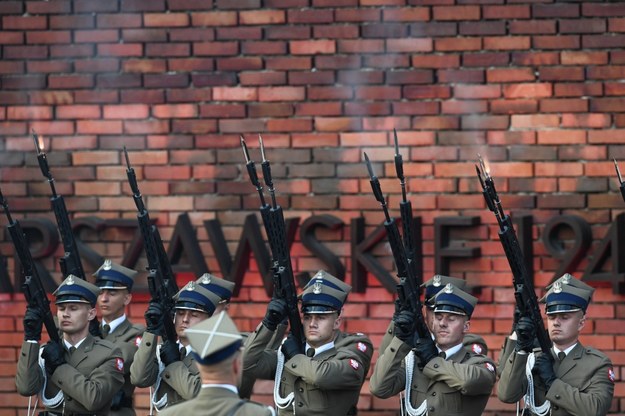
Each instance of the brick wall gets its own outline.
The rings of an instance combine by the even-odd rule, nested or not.
[[[451,260],[450,273],[467,279],[481,297],[472,328],[487,339],[495,357],[510,326],[512,303],[509,270],[497,238],[495,223],[480,196],[473,166],[478,152],[488,158],[506,209],[531,215],[536,286],[544,286],[560,268],[573,242],[568,228],[559,233],[553,246],[544,245],[544,229],[551,219],[562,214],[579,216],[590,229],[590,252],[583,251],[572,270],[580,277],[616,216],[625,208],[617,187],[611,158],[625,160],[625,89],[621,81],[625,74],[625,5],[620,3],[513,0],[73,0],[0,2],[0,182],[17,218],[53,218],[48,203],[49,190],[38,169],[29,132],[33,127],[44,139],[59,191],[76,217],[135,218],[119,150],[126,145],[139,176],[141,189],[166,241],[180,212],[189,212],[209,268],[219,274],[219,266],[201,221],[219,218],[233,254],[246,216],[259,205],[243,167],[238,135],[246,134],[255,159],[259,158],[254,134],[263,133],[281,201],[289,216],[334,215],[346,224],[338,230],[318,232],[319,238],[342,258],[350,282],[350,219],[364,216],[370,233],[384,218],[372,195],[361,158],[364,150],[371,157],[394,209],[401,198],[399,185],[394,176],[391,128],[398,129],[411,201],[423,222],[425,275],[432,275],[435,265],[435,218],[450,216],[478,216],[482,224],[453,231],[456,244],[482,248],[479,257]],[[614,362],[617,381],[612,413],[625,413],[625,349],[623,297],[599,281],[583,341],[605,350]],[[21,335],[21,320],[25,305],[20,294],[3,294],[0,311],[0,415],[24,414],[28,400],[16,394],[13,379]],[[368,332],[377,346],[392,311],[392,296],[370,275],[367,292],[350,296],[347,330]],[[267,300],[254,260],[232,314],[246,331],[260,320]],[[128,249],[133,233],[117,230],[85,231],[82,236],[99,254],[119,260]],[[364,385],[360,407],[364,415],[392,414],[398,401],[373,399]],[[293,250],[296,271],[314,271],[324,265],[296,240]],[[512,407],[491,399],[488,414],[512,414]],[[138,296],[130,315],[140,322],[147,297]],[[390,249],[381,242],[373,252],[390,267]],[[258,383],[256,398],[268,402],[271,383]],[[13,270],[12,245],[6,239],[0,247]],[[146,407],[148,397],[140,390],[137,404]],[[51,257],[44,263],[61,278]]]

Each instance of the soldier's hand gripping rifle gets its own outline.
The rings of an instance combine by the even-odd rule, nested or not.
[[[10,212],[7,201],[0,190],[0,201],[8,220],[7,230],[8,229],[18,257],[22,267],[25,279],[22,288],[25,298],[29,306],[38,309],[41,313],[43,317],[43,323],[51,340],[57,342],[61,341],[58,329],[54,321],[47,295],[37,271],[24,234],[18,221],[13,219]]]
[[[263,188],[258,179],[254,161],[250,159],[249,152],[243,137],[240,138],[246,162],[246,166],[250,180],[257,190],[261,202],[260,211],[272,254],[273,266],[273,279],[275,295],[286,302],[288,310],[288,318],[291,332],[300,344],[304,344],[305,338],[298,307],[298,300],[286,233],[286,227],[282,208],[276,201],[274,188],[271,173],[270,163],[265,157],[264,147],[261,136],[259,138],[262,160],[261,166],[265,183],[269,191],[272,202],[271,206],[266,202],[263,193]]]
[[[60,267],[64,278],[71,274],[84,280],[86,276],[81,261],[77,245],[74,236],[63,196],[57,194],[56,192],[54,179],[50,171],[46,155],[43,151],[43,143],[35,132],[32,130],[32,136],[35,144],[39,166],[44,177],[46,177],[51,189],[52,195],[50,199],[64,248],[64,255],[60,260]]]
[[[165,340],[175,341],[177,336],[173,319],[175,302],[173,298],[179,290],[158,229],[151,221],[139,190],[135,172],[130,163],[126,147],[123,147],[127,167],[126,171],[129,184],[133,194],[133,199],[137,208],[137,217],[144,244],[148,264],[147,269],[149,273],[147,279],[152,302],[156,302],[160,304],[164,313],[163,334],[159,334]]]
[[[487,206],[495,214],[499,227],[498,234],[513,275],[514,294],[517,306],[522,316],[529,316],[536,328],[536,337],[543,353],[549,353],[551,346],[551,342],[540,312],[538,301],[533,285],[526,268],[523,256],[510,216],[505,213],[494,185],[494,181],[487,170],[483,159],[478,155],[479,163],[476,167],[477,174]]]
[[[382,192],[378,177],[374,173],[373,167],[366,153],[364,153],[366,166],[370,177],[370,181],[373,193],[376,199],[380,204],[385,216],[384,224],[391,249],[397,269],[397,274],[399,278],[399,282],[397,285],[397,292],[402,307],[410,310],[416,315],[416,330],[419,338],[429,337],[430,334],[425,322],[422,311],[422,305],[420,299],[420,287],[417,283],[418,279],[406,256],[406,250],[402,242],[396,222],[389,214],[387,204]]]
[[[615,171],[616,169],[617,176],[619,183],[619,188],[623,199],[625,202],[625,184],[623,181],[618,165],[616,159],[614,159]]]

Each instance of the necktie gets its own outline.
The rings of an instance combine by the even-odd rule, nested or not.
[[[180,352],[180,356],[181,360],[185,360],[184,359],[186,356],[186,349],[185,347],[181,347]]]
[[[77,347],[71,346],[69,349],[70,356],[75,352],[76,348]]]
[[[110,327],[108,324],[104,324],[102,327],[101,331],[102,333],[102,337],[103,339],[107,337],[110,332]]]
[[[559,352],[558,353],[558,357],[559,361],[564,361],[562,360],[566,357],[566,353],[562,351],[561,351]]]
[[[313,348],[308,348],[306,352],[307,357],[311,357],[310,358],[314,357],[315,353],[315,349]]]
[[[439,352],[438,356],[444,359],[446,359],[446,353],[444,351],[440,351],[442,352]]]

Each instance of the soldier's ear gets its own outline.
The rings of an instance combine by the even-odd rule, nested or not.
[[[125,294],[124,299],[124,306],[126,306],[130,304],[132,300],[132,294],[128,292],[128,293]]]
[[[95,308],[90,308],[88,312],[88,321],[89,321],[93,320],[96,316],[96,312],[97,313]]]
[[[586,318],[586,314],[583,314],[582,318],[581,318],[579,323],[578,326],[578,330],[581,330],[585,325]]]
[[[465,322],[463,328],[463,332],[465,333],[469,331],[470,325],[470,321],[468,320],[466,321]]]

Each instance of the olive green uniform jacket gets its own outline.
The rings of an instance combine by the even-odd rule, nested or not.
[[[261,404],[246,401],[239,398],[237,394],[230,390],[222,387],[214,386],[216,387],[202,387],[198,395],[193,399],[168,408],[161,412],[159,416],[185,416],[202,415],[202,414],[214,416],[275,416],[275,412],[271,408]]]
[[[194,398],[200,392],[201,382],[198,369],[192,354],[187,353],[181,361],[176,361],[165,367],[161,362],[159,352],[160,348],[156,335],[146,331],[139,346],[130,369],[131,383],[138,387],[145,387],[154,386],[154,393],[153,402],[158,409]]]
[[[426,365],[422,371],[417,367],[418,358],[415,358],[411,387],[411,405],[416,408],[420,406],[423,401],[427,399],[428,416],[434,416],[439,415],[450,416],[454,415],[477,416],[481,415],[487,403],[496,378],[494,364],[490,358],[476,353],[464,346],[455,354],[446,360],[440,357],[435,357]],[[370,382],[370,391],[376,396],[382,398],[389,398],[406,389],[406,376],[404,360],[411,348],[395,336],[387,348],[377,361]]]
[[[480,336],[476,334],[466,333],[463,340],[463,345],[467,347],[477,354],[487,355],[488,351],[488,347],[485,340]],[[379,354],[382,354],[390,343],[394,336],[394,323],[395,322],[391,321],[383,338],[379,348]]]
[[[119,347],[122,353],[125,365],[124,372],[124,384],[121,390],[115,395],[111,409],[110,416],[133,416],[136,414],[134,409],[132,400],[135,387],[130,380],[130,369],[136,352],[141,341],[141,337],[145,329],[142,325],[134,325],[126,318],[121,324],[116,327],[114,331],[109,333],[105,339]]]
[[[238,393],[241,398],[248,399],[251,397],[256,379],[249,371],[245,377],[241,377],[240,384],[238,387]],[[276,351],[280,347],[281,343],[285,336],[288,324],[279,324],[274,334],[272,339],[267,345],[266,349]],[[240,334],[243,336],[244,346],[251,342],[253,333],[245,332]]]
[[[113,397],[122,386],[124,381],[124,363],[120,349],[110,342],[88,336],[73,353],[65,352],[66,363],[59,366],[52,375],[45,373],[39,363],[40,347],[38,343],[23,342],[18,362],[16,378],[17,391],[24,396],[30,396],[42,392],[45,383],[45,397],[52,398],[62,394],[63,400],[57,405],[46,410],[67,415],[85,413],[101,415],[108,415]]]
[[[611,406],[614,390],[612,364],[608,357],[598,350],[584,346],[579,342],[561,362],[555,357],[554,370],[557,377],[548,392],[540,377],[534,376],[535,394],[535,401],[538,406],[547,400],[551,402],[551,416],[575,415],[586,416],[599,416],[606,415]],[[497,388],[497,393],[500,400],[507,403],[513,403],[518,401],[526,394],[528,385],[525,370],[528,354],[518,353],[512,353],[508,357]]]
[[[342,416],[355,414],[361,388],[369,369],[373,348],[370,340],[364,334],[348,334],[338,331],[334,347],[311,358],[303,354],[296,355],[285,362],[279,389],[282,398],[293,392],[295,396],[292,405],[279,411],[279,415],[293,415],[293,407],[297,416]],[[244,378],[248,374],[261,379],[275,379],[277,363],[277,352],[266,349],[274,333],[260,323],[244,353]]]

